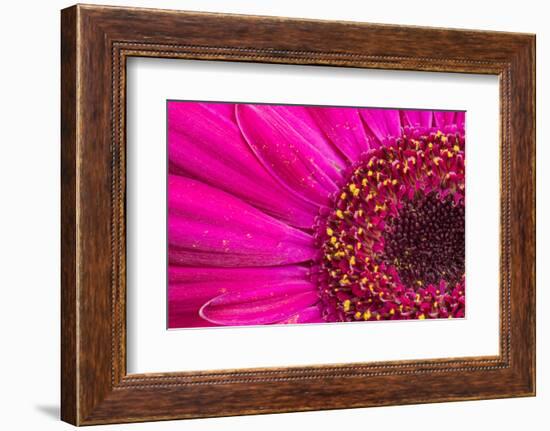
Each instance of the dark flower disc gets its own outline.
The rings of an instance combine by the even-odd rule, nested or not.
[[[333,209],[322,213],[316,227],[316,241],[321,250],[321,257],[313,272],[320,291],[322,317],[328,321],[338,321],[456,317],[464,317],[465,216],[464,207],[464,132],[455,128],[445,130],[407,129],[401,137],[390,139],[386,144],[363,155],[362,160],[351,169],[348,175],[349,179],[333,199]]]

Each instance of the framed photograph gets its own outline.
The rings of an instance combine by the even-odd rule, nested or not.
[[[528,396],[535,395],[535,35],[96,6],[79,4],[62,11],[61,41],[62,55],[62,346],[62,420],[82,425]]]

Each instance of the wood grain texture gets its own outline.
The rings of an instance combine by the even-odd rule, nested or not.
[[[75,425],[372,406],[535,395],[535,183],[534,100],[535,40],[534,35],[229,15],[79,5],[62,11],[62,411],[62,419]],[[500,354],[495,357],[442,358],[430,360],[257,369],[126,375],[125,323],[126,272],[125,261],[125,140],[126,59],[131,56],[317,65],[494,74],[500,76],[501,134],[501,332]]]

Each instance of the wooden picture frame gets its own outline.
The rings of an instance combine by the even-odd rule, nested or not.
[[[535,35],[385,25],[79,5],[62,10],[61,41],[62,237],[61,418],[68,423],[82,425],[406,404],[528,396],[535,395]],[[132,56],[350,67],[401,70],[454,72],[498,75],[500,82],[501,217],[500,221],[500,352],[498,356],[238,370],[144,374],[126,374],[125,150],[126,60]]]

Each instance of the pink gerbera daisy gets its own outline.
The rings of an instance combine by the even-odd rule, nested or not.
[[[465,317],[464,136],[464,113],[431,111],[183,102],[168,102],[169,177],[168,182],[169,301],[168,324],[169,328],[239,325]]]

